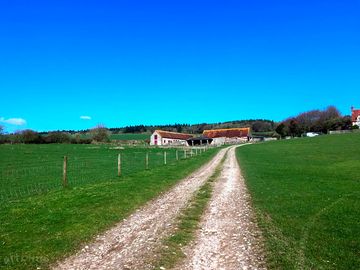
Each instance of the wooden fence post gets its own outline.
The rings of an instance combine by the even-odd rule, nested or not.
[[[195,152],[196,150],[195,155],[198,155],[198,149],[196,147]]]
[[[179,160],[178,151],[177,149],[176,151],[176,160],[178,161]]]
[[[67,156],[64,156],[63,165],[63,187],[67,187],[68,186],[67,177]]]
[[[186,148],[184,151],[184,157],[186,160],[187,156],[186,153]]]
[[[164,152],[164,165],[168,164],[167,163],[167,154],[165,150]]]
[[[192,158],[193,154],[193,149],[191,148],[190,155]]]
[[[121,155],[119,152],[118,157],[118,168],[117,166],[118,170],[118,176],[121,176]]]
[[[147,171],[149,167],[149,153],[146,153],[145,162],[145,167]]]

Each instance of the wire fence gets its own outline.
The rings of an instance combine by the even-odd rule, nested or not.
[[[25,156],[15,161],[6,163],[5,158],[0,167],[0,182],[1,186],[0,193],[0,202],[4,202],[22,198],[33,195],[40,194],[53,190],[57,190],[61,189],[65,186],[75,187],[87,184],[108,181],[115,181],[122,177],[144,170],[150,170],[161,166],[173,164],[179,161],[197,156],[206,151],[205,147],[197,148],[169,148],[165,149],[153,148],[111,149],[86,154],[74,151],[70,154],[66,155],[66,162],[63,156],[57,155],[55,156],[48,153],[44,154],[31,155],[30,159]]]

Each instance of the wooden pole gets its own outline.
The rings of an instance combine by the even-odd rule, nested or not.
[[[167,163],[167,154],[165,150],[164,155],[164,165],[168,164]]]
[[[191,148],[190,156],[192,157],[193,155],[193,149]]]
[[[178,161],[179,160],[178,151],[177,149],[176,151],[176,160]]]
[[[187,156],[186,153],[186,148],[184,151],[184,157],[186,160]]]
[[[147,171],[149,167],[149,153],[146,153],[145,162],[145,167]]]
[[[67,187],[68,186],[67,177],[67,156],[64,156],[63,165],[63,187]]]
[[[195,152],[196,150],[195,155],[198,155],[198,149],[196,147]]]
[[[117,163],[118,167],[117,165],[118,172],[118,176],[121,176],[121,155],[119,152],[118,157],[118,165]]]

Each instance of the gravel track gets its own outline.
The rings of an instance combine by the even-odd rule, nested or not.
[[[213,195],[208,208],[204,214],[200,226],[196,239],[190,246],[184,249],[187,258],[175,269],[181,270],[196,269],[265,269],[263,248],[261,238],[261,234],[256,224],[252,208],[250,202],[250,197],[245,184],[235,154],[235,147],[231,147],[228,153],[219,179],[215,182]]]
[[[193,195],[206,181],[214,172],[216,168],[226,153],[227,149],[222,149],[211,161],[180,182],[170,190],[151,201],[108,231],[98,236],[92,243],[85,246],[76,254],[65,259],[54,265],[52,269],[98,269],[150,269],[151,265],[146,265],[147,258],[151,257],[156,247],[161,245],[161,240],[170,233],[174,224],[175,220],[182,208],[184,208]]]

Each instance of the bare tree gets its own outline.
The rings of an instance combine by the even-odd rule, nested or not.
[[[301,132],[306,132],[311,131],[312,127],[319,121],[322,115],[322,112],[319,110],[313,110],[299,114],[296,118],[299,128]]]
[[[109,132],[107,128],[104,125],[100,124],[94,128],[90,130],[90,133],[93,140],[97,142],[109,142],[110,140],[109,136]]]
[[[337,108],[334,106],[329,106],[323,111],[321,116],[321,120],[324,121],[335,118],[337,118],[341,117],[341,115]]]

